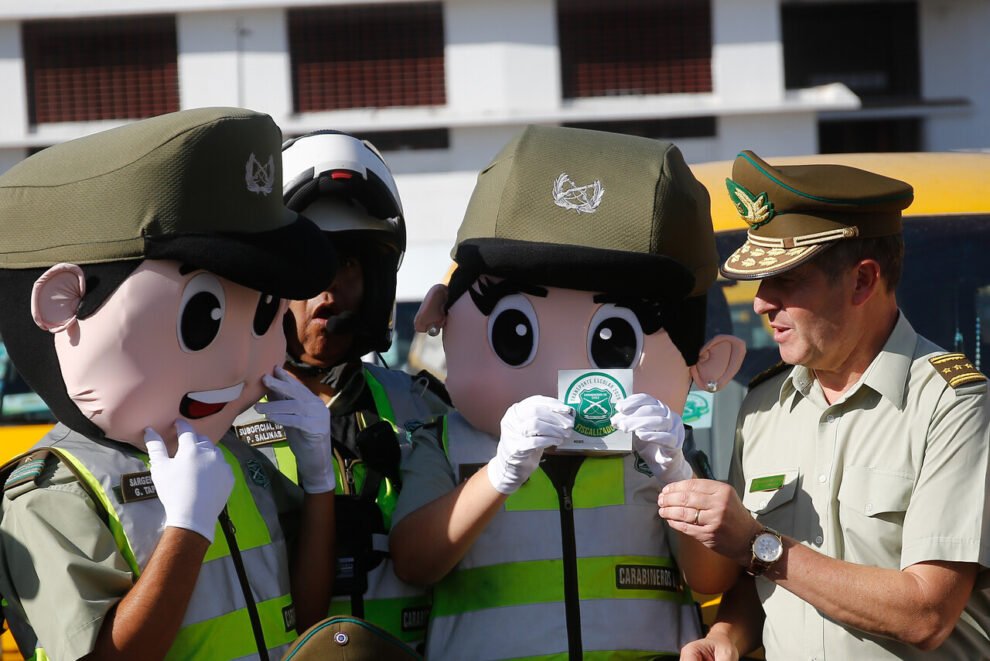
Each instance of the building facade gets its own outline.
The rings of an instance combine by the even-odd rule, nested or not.
[[[833,151],[980,149],[990,145],[990,44],[983,34],[990,21],[988,0],[883,0],[868,2],[822,0],[406,0],[383,2],[239,0],[10,0],[0,5],[0,172],[45,146],[146,116],[200,106],[243,106],[271,114],[288,137],[325,127],[348,131],[375,141],[395,171],[408,218],[409,248],[400,274],[399,301],[415,301],[447,272],[450,248],[477,173],[504,142],[528,123],[557,124],[629,132],[676,141],[690,162],[729,159],[745,147],[767,156]]]

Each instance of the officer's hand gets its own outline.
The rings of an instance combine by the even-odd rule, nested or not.
[[[572,408],[554,398],[536,395],[515,404],[508,409],[501,421],[501,432],[496,455],[489,463],[487,469],[489,479],[496,490],[507,495],[516,491],[528,478],[537,467],[545,448],[557,445],[569,438],[574,424],[574,412]]]
[[[713,480],[692,479],[669,484],[662,489],[658,497],[659,514],[672,528],[697,540],[709,548],[736,561],[743,566],[748,566],[752,557],[751,542],[756,533],[762,529],[761,525],[744,506],[733,488],[728,484]]]
[[[257,404],[255,408],[271,420],[285,427],[287,440],[296,459],[299,482],[305,492],[312,494],[332,492],[336,486],[332,455],[330,412],[325,403],[316,395],[281,367],[276,367],[273,375],[263,375],[263,382],[270,392],[269,401]]]
[[[196,435],[191,426],[184,420],[177,420],[175,426],[178,436],[178,446],[174,457],[170,457],[161,436],[151,428],[145,429],[145,440],[150,462],[150,474],[159,499],[165,511],[165,526],[188,529],[200,534],[212,543],[218,516],[226,503],[234,484],[234,476],[221,451],[208,438]]]
[[[729,639],[723,634],[711,631],[706,638],[694,641],[684,646],[681,650],[680,657],[681,661],[738,661],[739,653]]]
[[[614,426],[620,430],[633,433],[632,445],[637,454],[646,462],[655,478],[662,486],[671,482],[691,478],[692,471],[681,450],[685,435],[684,426],[679,415],[650,395],[638,393],[620,400],[616,406],[618,413],[611,419]]]

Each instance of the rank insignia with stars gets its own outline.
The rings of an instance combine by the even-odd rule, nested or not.
[[[987,377],[980,372],[964,354],[958,353],[949,353],[933,357],[928,361],[953,389],[963,385],[986,381]]]

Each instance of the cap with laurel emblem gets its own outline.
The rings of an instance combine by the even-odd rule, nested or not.
[[[737,280],[755,280],[774,276],[803,264],[838,241],[858,237],[871,238],[901,234],[901,212],[913,202],[913,188],[905,182],[853,167],[831,164],[771,166],[751,151],[740,152],[733,164],[732,177],[725,180],[729,195],[741,217],[749,226],[746,242],[721,265],[720,272],[727,278]]]
[[[676,145],[647,138],[578,128],[530,126],[509,142],[479,175],[451,255],[460,269],[522,280],[529,283],[593,291],[620,291],[645,297],[676,300],[703,295],[717,276],[718,257],[715,247],[707,190],[693,175]]]
[[[331,246],[315,225],[284,206],[282,199],[281,132],[269,115],[239,108],[198,108],[160,115],[49,147],[15,165],[0,177],[0,270],[41,269],[63,261],[83,265],[147,259],[166,259],[209,270],[239,284],[285,298],[309,298],[331,283],[336,265]]]

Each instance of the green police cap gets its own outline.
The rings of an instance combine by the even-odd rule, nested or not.
[[[837,241],[857,237],[872,238],[899,234],[901,230],[901,212],[913,202],[913,188],[904,182],[860,169],[841,165],[825,164],[772,167],[751,151],[742,151],[733,163],[732,178],[726,180],[729,195],[743,219],[749,226],[747,241],[727,259],[720,269],[725,277],[738,280],[754,280],[774,276],[804,263]]]
[[[619,292],[659,299],[678,299],[703,294],[716,277],[718,260],[713,237],[708,192],[693,176],[678,149],[673,144],[640,137],[580,129],[530,126],[509,143],[480,174],[451,254],[459,268],[544,285],[591,291]]]
[[[314,224],[285,208],[282,201],[281,132],[268,115],[237,108],[203,108],[162,115],[50,147],[22,161],[0,177],[0,269],[30,269],[67,261],[81,265],[145,259],[169,259],[214,272],[244,286],[288,298],[309,298],[331,282],[335,265],[329,244]]]

